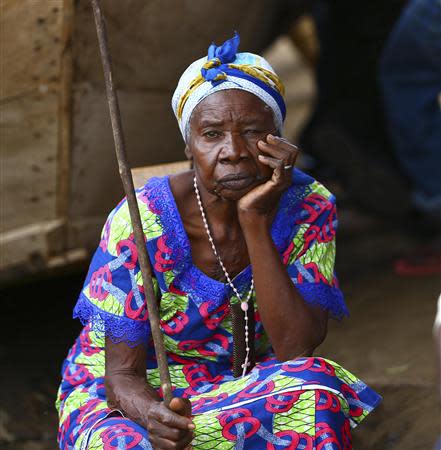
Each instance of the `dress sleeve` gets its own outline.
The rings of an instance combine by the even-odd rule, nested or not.
[[[287,248],[283,254],[283,260],[287,268],[288,272],[298,291],[307,302],[314,305],[318,305],[329,312],[335,318],[340,319],[348,313],[334,270],[336,247],[336,239],[337,220],[335,198],[327,189],[315,181],[310,187],[310,192],[305,197],[295,218],[294,233]]]
[[[79,318],[84,325],[90,324],[92,330],[96,332],[100,337],[109,336],[114,343],[125,342],[132,347],[142,342],[147,342],[150,338],[150,329],[143,285],[127,202],[123,200],[110,214],[102,231],[100,243],[92,259],[84,285],[74,309],[74,318]],[[138,203],[145,233],[148,240],[148,228],[155,222],[146,204],[138,199]],[[158,291],[156,279],[153,279],[156,295]]]

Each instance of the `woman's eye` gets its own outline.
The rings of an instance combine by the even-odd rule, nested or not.
[[[204,137],[211,138],[215,138],[219,136],[220,136],[221,133],[219,131],[215,130],[210,130],[203,133]]]
[[[261,131],[256,129],[247,129],[249,130],[245,130],[245,134],[252,135],[256,135],[261,134]]]

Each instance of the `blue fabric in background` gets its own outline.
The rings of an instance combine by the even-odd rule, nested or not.
[[[379,68],[379,74],[390,137],[397,157],[402,168],[413,184],[413,200],[416,208],[425,213],[439,216],[441,212],[441,110],[440,105],[441,97],[441,0],[410,0],[393,29],[383,52]]]

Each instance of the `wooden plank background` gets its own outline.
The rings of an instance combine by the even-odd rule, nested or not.
[[[0,23],[0,62],[1,68],[0,113],[1,153],[0,244],[14,257],[0,259],[0,269],[10,264],[28,264],[31,259],[40,261],[39,266],[50,265],[49,259],[74,249],[94,250],[102,225],[108,213],[123,196],[114,154],[112,135],[105,96],[102,71],[92,13],[89,0],[2,0]],[[183,159],[184,144],[170,106],[172,94],[181,73],[196,58],[204,56],[213,37],[219,44],[239,29],[242,38],[241,48],[250,51],[261,51],[272,39],[283,21],[288,21],[297,11],[288,0],[257,0],[251,4],[246,0],[195,0],[189,1],[157,0],[102,0],[106,17],[130,162],[133,167],[167,163]]]
[[[2,220],[0,226],[0,231],[6,231],[37,222],[55,219],[56,214],[57,164],[58,138],[58,100],[60,84],[61,36],[63,0],[57,0],[44,2],[7,0],[2,2],[1,27],[1,54],[2,80],[0,93],[2,149],[1,173],[2,179]]]

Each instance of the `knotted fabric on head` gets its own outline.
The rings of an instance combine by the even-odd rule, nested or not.
[[[254,94],[272,109],[277,130],[281,132],[286,112],[286,106],[283,98],[284,92],[283,84],[268,62],[261,56],[250,53],[237,53],[240,40],[239,34],[235,33],[234,37],[224,42],[221,46],[217,46],[213,43],[209,47],[207,56],[192,63],[185,71],[181,77],[172,99],[172,107],[178,121],[180,130],[186,142],[189,134],[189,126],[191,115],[194,109],[204,98],[217,91],[229,89],[240,89]]]

